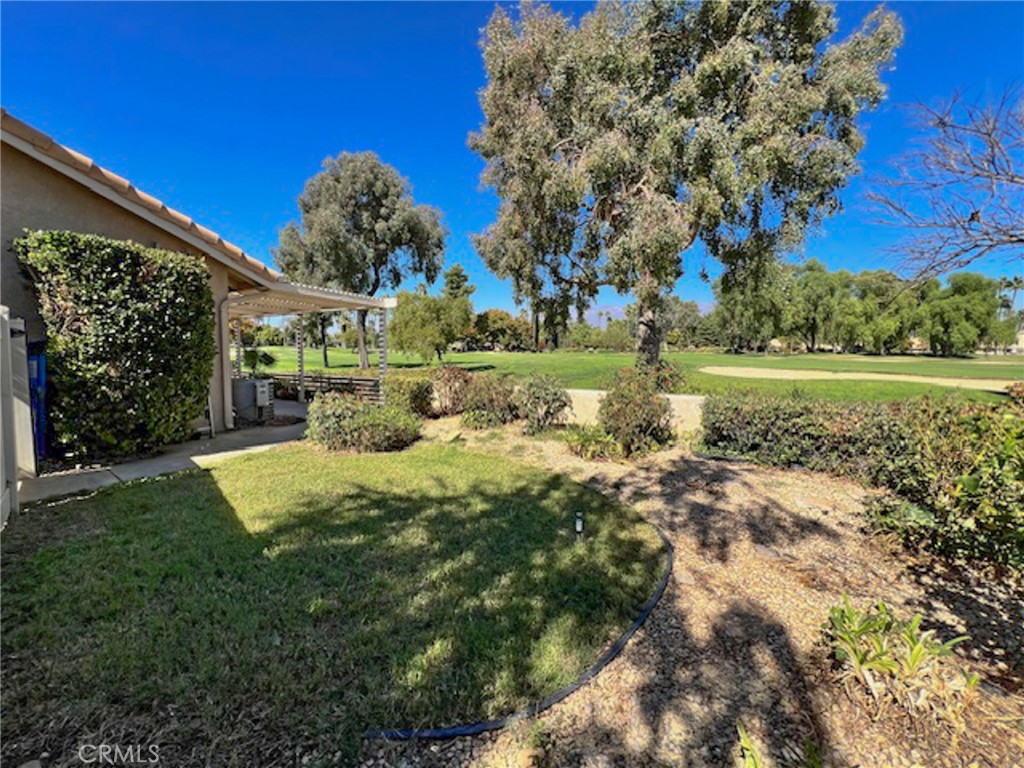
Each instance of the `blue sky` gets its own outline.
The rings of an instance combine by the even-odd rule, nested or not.
[[[493,3],[1,3],[0,99],[15,115],[125,177],[270,264],[279,229],[297,215],[295,198],[326,156],[343,151],[373,150],[410,180],[417,200],[440,207],[450,232],[446,262],[464,264],[477,288],[476,307],[513,308],[510,286],[492,277],[472,249],[469,236],[490,224],[498,201],[478,184],[482,162],[466,147],[466,135],[481,123],[477,92],[485,84],[478,40]],[[899,233],[872,222],[863,196],[870,176],[884,173],[917,136],[905,109],[910,102],[942,100],[957,90],[981,100],[1024,80],[1024,2],[919,2],[888,4],[904,19],[906,39],[886,80],[890,86],[890,101],[862,120],[869,142],[861,157],[865,172],[843,195],[845,210],[808,241],[803,255],[817,257],[834,269],[894,268],[897,259],[885,249],[896,241]],[[692,257],[676,290],[681,297],[710,303],[710,289],[695,276],[700,257]],[[854,29],[874,4],[847,2],[839,4],[840,37]],[[995,276],[1021,270],[1003,259],[978,265]],[[629,301],[609,291],[601,294],[600,306],[619,306]],[[589,6],[568,6],[577,15]]]

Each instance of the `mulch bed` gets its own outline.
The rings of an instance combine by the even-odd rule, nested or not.
[[[747,463],[704,459],[677,448],[633,463],[589,462],[570,455],[562,442],[523,438],[512,426],[498,433],[462,431],[453,419],[428,424],[428,439],[466,441],[470,447],[513,457],[565,473],[637,508],[665,531],[675,546],[674,576],[658,607],[622,654],[592,682],[536,719],[486,736],[440,742],[365,743],[362,766],[526,765],[525,746],[542,744],[544,766],[722,766],[738,762],[737,721],[742,721],[771,765],[794,765],[808,738],[820,746],[826,765],[1024,768],[1024,588],[1018,575],[996,569],[980,570],[906,552],[865,531],[864,502],[872,492],[854,483],[810,472],[769,469]],[[968,711],[966,732],[959,736],[892,716],[875,718],[870,708],[837,685],[829,673],[820,642],[822,622],[845,592],[859,605],[884,600],[901,616],[921,612],[944,639],[965,633],[973,638],[957,651],[983,678],[976,704]]]

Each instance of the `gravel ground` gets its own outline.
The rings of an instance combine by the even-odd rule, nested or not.
[[[1024,586],[1004,572],[975,573],[923,557],[911,557],[864,531],[863,502],[870,491],[849,482],[809,472],[769,469],[742,462],[704,460],[678,448],[633,463],[589,462],[570,455],[561,441],[523,438],[514,427],[480,433],[461,430],[454,419],[431,422],[427,439],[466,442],[470,447],[513,457],[562,472],[636,507],[666,532],[675,546],[674,576],[659,605],[622,654],[590,684],[537,718],[482,737],[419,743],[366,742],[362,766],[687,766],[738,765],[737,721],[742,720],[771,766],[798,765],[796,754],[809,738],[821,746],[827,765],[1024,768]],[[863,605],[882,598],[903,615],[921,611],[943,636],[972,635],[961,649],[985,680],[966,734],[956,741],[889,717],[876,721],[827,677],[819,643],[822,621],[844,592]]]

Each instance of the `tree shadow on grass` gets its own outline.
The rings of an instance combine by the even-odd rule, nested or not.
[[[766,568],[796,566],[785,548],[815,538],[836,543],[841,534],[831,521],[758,492],[743,463],[688,461],[677,463],[642,463],[627,470],[613,463],[594,469],[584,482],[627,503],[656,502],[647,512],[678,544],[673,580],[642,631],[627,648],[622,659],[606,669],[596,681],[543,717],[536,727],[554,734],[546,741],[547,766],[715,766],[732,764],[738,749],[737,722],[746,723],[769,759],[781,760],[811,741],[824,751],[832,741],[812,695],[817,668],[807,668],[787,627],[766,605],[738,596],[701,575],[700,562],[723,564],[737,558],[740,544],[757,546]],[[429,747],[390,745],[385,749],[390,765],[400,765],[413,754],[420,765],[447,765],[474,742],[458,740]],[[727,485],[745,490],[744,501],[729,508],[717,503]],[[689,598],[711,605],[708,622],[699,622],[685,606]],[[681,542],[694,540],[697,551]]]
[[[420,491],[381,490],[380,483],[351,485],[332,493],[308,492],[291,498],[286,515],[242,522],[210,472],[194,472],[174,478],[115,489],[78,504],[38,513],[84,531],[54,545],[25,528],[35,521],[18,520],[4,538],[4,758],[16,763],[50,753],[54,765],[73,764],[79,743],[159,743],[168,764],[246,765],[347,764],[355,757],[362,732],[368,728],[438,726],[506,714],[574,679],[640,610],[661,571],[660,543],[650,530],[622,525],[622,509],[564,478],[537,475],[502,489],[478,482],[451,488],[427,476]],[[587,519],[587,540],[577,545],[570,531],[577,509]]]

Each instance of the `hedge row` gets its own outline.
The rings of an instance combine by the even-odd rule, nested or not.
[[[213,303],[207,268],[201,258],[92,235],[37,231],[15,241],[14,248],[24,266],[33,276],[47,333],[47,351],[50,386],[48,415],[58,442],[67,455],[94,458],[135,455],[190,436],[193,420],[204,413],[215,351]]]
[[[1015,402],[997,405],[967,404],[951,400],[921,400],[883,404],[853,404],[751,395],[709,396],[703,408],[703,444],[712,453],[749,458],[773,466],[799,466],[855,478],[895,492],[900,502],[887,504],[878,522],[913,540],[922,540],[944,554],[993,560],[1024,567],[1024,407]]]

